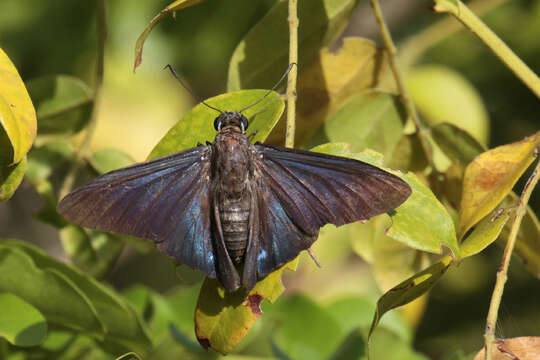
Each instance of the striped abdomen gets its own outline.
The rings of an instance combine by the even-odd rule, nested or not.
[[[242,263],[247,244],[249,233],[249,214],[250,212],[249,197],[247,199],[229,200],[220,206],[220,219],[226,248],[229,255],[233,262],[237,265]]]

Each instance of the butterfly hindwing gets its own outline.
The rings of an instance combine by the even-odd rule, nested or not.
[[[158,248],[181,263],[203,271],[211,277],[216,277],[211,225],[210,200],[210,156],[211,148],[207,146],[200,146],[192,149],[107,173],[82,186],[71,193],[60,202],[58,210],[62,215],[75,224],[97,230],[120,233],[153,240]]]

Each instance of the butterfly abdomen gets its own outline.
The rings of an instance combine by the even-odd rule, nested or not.
[[[225,201],[220,207],[220,217],[224,240],[227,251],[232,261],[237,265],[242,263],[247,244],[249,233],[249,220],[250,208],[249,197],[246,196],[247,199],[242,199]]]

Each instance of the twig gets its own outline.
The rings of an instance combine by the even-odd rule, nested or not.
[[[488,313],[485,331],[485,356],[486,360],[491,360],[492,349],[492,345],[495,339],[494,335],[498,312],[505,284],[507,280],[507,272],[519,229],[522,219],[526,212],[528,202],[533,190],[537,183],[540,177],[540,161],[538,161],[535,170],[527,182],[518,203],[515,217],[503,256],[502,263],[496,275],[496,283],[493,292]]]
[[[402,102],[408,115],[413,122],[419,139],[429,164],[432,165],[433,170],[436,170],[432,156],[431,148],[425,133],[422,123],[421,123],[410,95],[407,89],[396,58],[397,51],[388,28],[384,20],[382,12],[380,7],[379,0],[370,0],[385,46],[388,52],[390,65],[399,91]]]
[[[101,91],[103,83],[104,73],[104,59],[105,45],[107,34],[107,26],[106,17],[105,0],[96,0],[98,15],[98,54],[96,68],[94,90],[94,102],[91,115],[85,136],[79,148],[75,154],[75,158],[60,188],[60,198],[64,197],[72,188],[82,160],[86,155],[89,149],[97,124],[98,111],[101,101]]]
[[[451,17],[444,17],[435,23],[422,30],[422,31],[408,38],[400,47],[400,51],[399,58],[402,69],[407,69],[414,65],[427,49],[429,49],[443,40],[451,36],[464,29],[456,19]],[[477,14],[481,16],[498,7],[509,0],[475,0],[468,2],[468,7]]]
[[[458,0],[451,1],[447,0],[435,0],[434,10],[437,12],[447,12],[455,16],[461,22],[472,32],[479,37],[481,41],[485,43],[492,51],[536,96],[540,98],[540,79],[512,50],[490,29],[466,6],[462,2]]]
[[[287,95],[287,115],[286,132],[285,147],[294,148],[295,132],[295,123],[296,99],[297,67],[293,67],[288,74]],[[289,64],[298,63],[298,23],[297,10],[297,0],[289,0],[289,13],[288,17],[289,27]]]

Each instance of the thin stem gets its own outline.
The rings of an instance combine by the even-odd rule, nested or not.
[[[410,37],[401,45],[399,57],[402,69],[406,69],[414,65],[423,54],[429,49],[443,40],[464,29],[458,21],[451,17],[444,17],[435,23],[422,30],[421,32]],[[481,16],[498,7],[509,0],[473,0],[468,3],[469,8],[477,14]]]
[[[429,164],[431,164],[435,171],[435,168],[432,157],[431,147],[425,134],[425,130],[423,127],[409,93],[399,67],[396,56],[397,54],[397,50],[392,39],[390,32],[384,20],[382,12],[380,7],[379,0],[370,0],[381,34],[383,40],[389,56],[390,66],[394,76],[402,102],[408,115],[413,122],[422,147]]]
[[[297,72],[298,68],[296,67],[292,67],[288,75],[287,94],[287,115],[286,132],[285,147],[294,148],[295,132],[296,95]],[[298,25],[299,23],[297,15],[297,0],[289,0],[289,13],[288,17],[289,27],[289,64],[298,64]]]
[[[60,189],[60,198],[64,197],[72,188],[83,158],[87,155],[97,124],[98,111],[101,101],[101,91],[103,83],[104,73],[104,56],[107,31],[105,0],[96,0],[98,15],[98,54],[96,68],[94,90],[94,104],[86,133],[78,150],[76,151],[74,160],[69,171],[64,179]]]
[[[512,254],[516,241],[518,232],[522,219],[526,212],[528,202],[533,190],[537,183],[540,177],[540,161],[538,161],[535,170],[527,182],[518,203],[515,217],[503,256],[502,263],[497,273],[495,286],[493,292],[488,313],[485,331],[485,359],[491,360],[492,349],[492,345],[495,339],[494,335],[498,312],[505,284],[507,280],[507,272]]]
[[[435,0],[434,10],[438,12],[447,12],[455,16],[461,22],[472,32],[480,38],[492,51],[536,96],[540,98],[540,79],[513,51],[466,6],[458,0],[453,1],[445,0]]]

